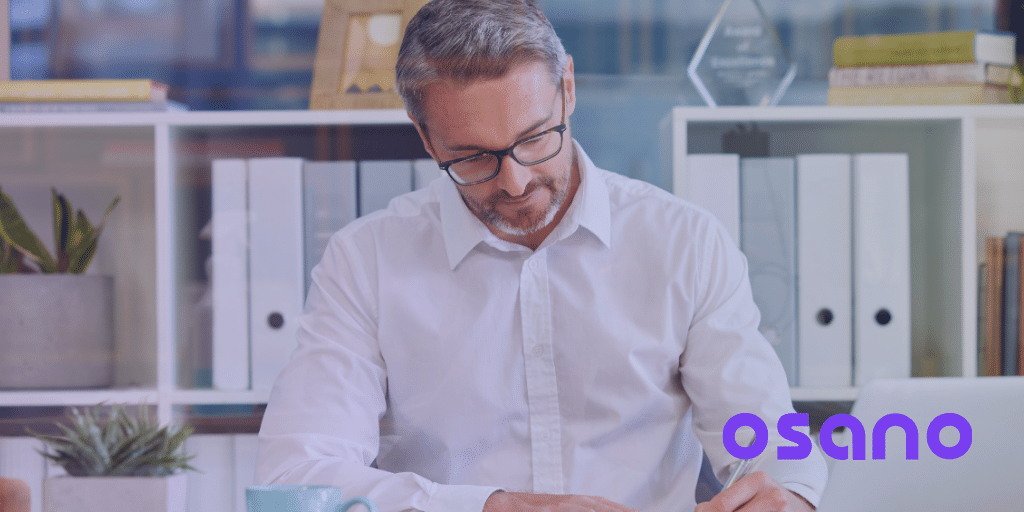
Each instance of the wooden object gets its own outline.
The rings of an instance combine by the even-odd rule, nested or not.
[[[11,36],[10,21],[9,0],[0,0],[0,37],[0,67],[0,80],[10,80],[11,76],[10,56],[11,52]]]
[[[402,102],[394,88],[396,62],[405,28],[412,17],[426,2],[425,0],[326,0],[321,21],[311,90],[310,109],[357,109],[402,108]]]
[[[985,312],[984,339],[986,359],[984,376],[998,376],[1002,375],[1001,368],[1002,340],[1001,330],[1003,322],[1002,307],[1004,256],[1004,238],[1000,236],[990,236],[985,239],[986,255],[986,292],[984,304]]]

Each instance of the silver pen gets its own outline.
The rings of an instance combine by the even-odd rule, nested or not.
[[[746,459],[741,460],[737,467],[723,485],[723,489],[730,487],[734,482],[746,475],[756,458]]]
[[[757,457],[741,460],[735,469],[723,485],[723,489],[730,487],[736,481],[745,476],[753,464]],[[752,446],[757,437],[751,439],[747,446],[748,447]]]

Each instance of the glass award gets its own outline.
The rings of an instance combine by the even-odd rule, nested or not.
[[[709,26],[688,68],[688,76],[709,106],[736,106],[743,105],[766,106],[777,104],[794,78],[796,70],[773,25],[767,17],[757,0],[726,0]]]

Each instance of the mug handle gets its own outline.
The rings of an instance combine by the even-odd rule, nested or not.
[[[337,506],[337,512],[346,512],[354,505],[358,503],[363,505],[367,508],[368,512],[378,512],[377,506],[368,498],[360,496],[351,499]]]

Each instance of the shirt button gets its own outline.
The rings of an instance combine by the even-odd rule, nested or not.
[[[541,434],[541,439],[545,441],[547,441],[551,439],[551,433],[548,431],[546,431]]]
[[[533,355],[538,357],[542,355],[544,350],[543,351],[543,346],[539,345],[537,345],[533,347],[532,351]]]
[[[535,260],[530,260],[528,264],[529,268],[533,270],[536,270],[538,266],[538,262]]]

